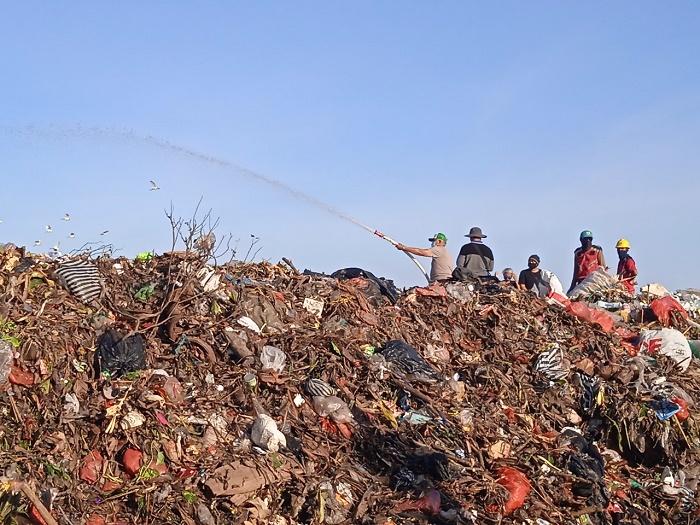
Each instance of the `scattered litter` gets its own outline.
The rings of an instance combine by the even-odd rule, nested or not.
[[[389,281],[350,267],[330,278],[268,263],[212,265],[192,251],[132,258],[78,257],[89,269],[60,280],[70,293],[50,280],[64,263],[39,256],[27,261],[12,245],[0,253],[0,397],[4,398],[0,441],[8,452],[0,464],[9,484],[22,480],[61,522],[92,524],[144,522],[197,524],[232,523],[295,525],[303,523],[489,523],[549,525],[555,523],[691,523],[695,516],[700,454],[696,444],[700,377],[697,372],[700,341],[695,292],[626,298],[605,279],[574,301],[561,297],[563,308],[516,289],[473,283],[447,283],[439,293],[400,293]],[[8,522],[34,520],[38,507],[26,493],[1,492],[0,505]],[[85,295],[73,277],[96,276],[99,287]]]

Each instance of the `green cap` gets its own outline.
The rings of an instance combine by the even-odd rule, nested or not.
[[[447,237],[442,233],[436,233],[433,237],[429,238],[428,241],[433,242],[437,240],[447,241]]]
[[[588,230],[583,230],[580,235],[580,239],[589,238],[593,239],[593,235],[592,232]]]

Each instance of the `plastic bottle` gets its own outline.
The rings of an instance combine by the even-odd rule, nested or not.
[[[597,307],[611,310],[618,309],[622,308],[622,303],[620,302],[614,302],[598,301],[596,304]]]

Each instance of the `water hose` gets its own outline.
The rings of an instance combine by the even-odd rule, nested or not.
[[[416,265],[420,270],[425,277],[428,283],[430,283],[430,278],[428,274],[421,264],[413,255],[409,253],[404,251],[404,252]],[[389,242],[395,246],[399,244],[398,242],[388,237],[384,234],[377,230],[374,230],[373,233],[379,237]],[[369,231],[373,231],[372,230],[368,228]]]

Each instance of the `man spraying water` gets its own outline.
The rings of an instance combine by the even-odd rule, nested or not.
[[[423,248],[409,247],[399,243],[396,246],[397,249],[413,255],[428,257],[432,259],[430,274],[430,284],[437,282],[443,283],[452,279],[452,257],[446,247],[447,239],[443,233],[437,233],[428,240],[432,243],[430,248]]]

